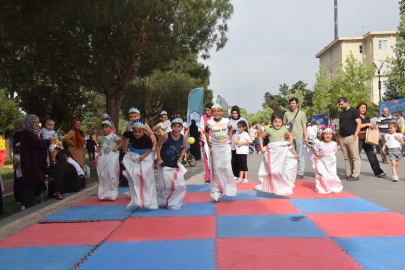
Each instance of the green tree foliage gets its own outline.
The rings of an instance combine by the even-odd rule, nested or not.
[[[400,87],[394,84],[394,82],[390,80],[390,77],[386,85],[387,88],[383,95],[382,100],[385,101],[395,100],[405,98],[405,95],[399,91],[399,89]]]
[[[21,116],[21,112],[19,111],[17,106],[14,100],[8,98],[6,94],[4,89],[0,89],[0,134],[7,134],[7,133],[12,131],[14,126],[13,123],[14,119]]]
[[[293,85],[289,91],[289,94],[293,93],[294,94],[298,89],[302,91],[303,95],[304,96],[302,105],[305,107],[311,107],[313,104],[314,93],[309,89],[307,89],[307,85],[309,85],[300,80],[301,81],[299,81]]]
[[[283,96],[283,97],[289,94],[289,86],[284,83],[283,84],[279,84],[279,95]]]
[[[320,66],[319,70],[316,74],[316,81],[313,87],[314,96],[313,107],[313,115],[320,114],[330,112],[331,108],[331,104],[333,103],[331,92],[332,84],[333,80],[331,75],[328,73],[327,69]]]
[[[270,108],[274,111],[282,110],[279,108],[281,107],[287,107],[288,105],[288,103],[283,96],[279,94],[275,95],[273,95],[268,92],[266,92],[264,96],[264,101],[262,105],[264,109],[264,107],[266,107]],[[288,85],[287,88],[288,90]]]
[[[250,115],[247,119],[250,124],[254,123],[256,124],[260,123],[259,124],[263,121],[267,123],[267,122],[271,120],[271,116],[273,112],[273,110],[272,109],[268,107],[264,107],[263,109],[257,112],[253,115]]]
[[[224,47],[227,41],[226,33],[228,29],[227,23],[234,11],[230,0],[172,1],[151,0],[147,1],[123,0],[105,0],[85,1],[73,0],[68,2],[37,0],[39,1],[9,0],[0,0],[0,29],[1,33],[0,54],[2,61],[0,75],[5,85],[12,85],[16,88],[27,89],[26,85],[36,84],[62,88],[68,91],[87,89],[100,92],[106,96],[106,110],[114,122],[118,121],[119,110],[133,79],[137,76],[145,77],[158,67],[162,69],[172,60],[188,54],[189,52],[198,53],[204,58],[209,57],[209,50],[213,48],[220,49]]]
[[[139,78],[135,79],[130,87],[126,97],[122,105],[122,111],[125,116],[130,108],[134,107],[138,108],[145,115],[146,119],[149,123],[158,118],[160,113],[163,109],[168,110],[174,107],[180,108],[183,117],[186,117],[188,102],[188,94],[194,89],[200,87],[204,87],[206,95],[212,99],[212,91],[208,90],[207,86],[209,82],[210,73],[209,68],[198,62],[196,54],[189,53],[186,57],[173,61],[163,69],[156,69],[151,72],[151,75],[144,78],[145,86],[145,90],[143,89],[144,85],[143,81]],[[145,114],[143,111],[143,103],[145,97]]]
[[[340,91],[339,92],[340,96],[345,96],[349,101],[350,106],[356,107],[359,102],[365,102],[368,106],[369,110],[368,111],[372,114],[374,110],[377,105],[370,101],[370,94],[372,89],[371,85],[366,84],[366,82],[372,80],[373,76],[375,73],[375,65],[367,65],[364,55],[361,61],[355,59],[352,53],[349,54],[345,60],[345,64],[341,63],[339,68],[337,70],[337,76],[334,81],[333,84],[339,87]],[[336,98],[335,104],[337,104],[337,100]]]

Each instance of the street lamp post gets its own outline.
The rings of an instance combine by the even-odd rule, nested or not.
[[[373,61],[373,63],[376,68],[378,72],[379,79],[378,83],[379,95],[379,102],[380,104],[382,100],[381,99],[381,82],[380,75],[380,71],[382,68],[385,62],[386,61],[383,61],[379,69],[376,64]]]

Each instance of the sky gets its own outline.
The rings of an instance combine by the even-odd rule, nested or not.
[[[319,60],[314,56],[334,40],[334,0],[291,0],[287,1],[263,0],[236,0],[231,2],[234,7],[234,14],[228,23],[229,29],[227,36],[229,40],[224,49],[217,52],[214,48],[211,52],[211,58],[207,60],[199,59],[202,63],[210,68],[211,75],[209,88],[213,90],[214,94],[218,94],[225,98],[230,106],[237,105],[246,109],[251,113],[261,110],[265,92],[278,95],[279,84],[285,83],[290,87],[299,80],[303,80],[311,90],[315,80],[315,75],[319,68]],[[397,30],[400,21],[398,0],[338,0],[338,12],[339,36],[359,36],[364,35],[362,25],[365,25],[365,32],[384,30]]]

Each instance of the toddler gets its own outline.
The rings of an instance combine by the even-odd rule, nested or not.
[[[249,146],[253,143],[251,138],[246,131],[247,127],[247,126],[246,122],[242,120],[237,123],[239,133],[237,139],[234,143],[236,147],[236,152],[240,170],[239,182],[242,183],[247,183],[248,181],[247,155],[249,154]]]
[[[389,133],[385,135],[385,139],[386,141],[382,148],[382,151],[385,151],[386,148],[388,148],[387,155],[388,153],[388,158],[391,162],[392,166],[392,170],[393,174],[392,181],[396,182],[400,179],[399,178],[397,174],[398,172],[398,168],[399,160],[401,160],[402,159],[401,148],[405,143],[400,132],[400,129],[398,123],[394,122],[390,122],[392,123],[389,123],[388,128]]]
[[[56,132],[54,130],[55,122],[51,119],[47,119],[45,123],[45,128],[43,128],[38,132],[38,136],[42,138],[44,140],[50,140],[51,143],[48,150],[48,154],[46,160],[47,165],[45,166],[48,168],[51,166],[55,166],[55,159],[56,155],[55,144],[55,140],[57,140]]]

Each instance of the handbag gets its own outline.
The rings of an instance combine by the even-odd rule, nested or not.
[[[366,133],[366,131],[360,131],[360,133],[358,135],[358,139],[361,140],[365,139]]]
[[[379,145],[379,131],[377,130],[373,130],[369,128],[368,130],[367,128],[365,139],[365,143],[372,145]]]
[[[286,126],[287,131],[291,133],[295,122],[297,116],[299,112],[299,109],[294,117]]]

